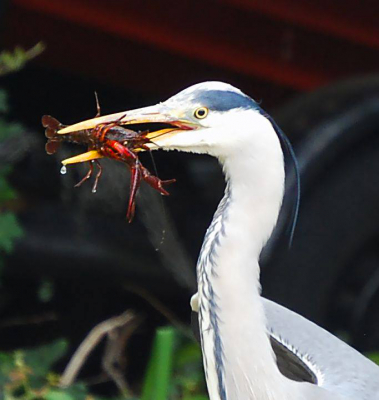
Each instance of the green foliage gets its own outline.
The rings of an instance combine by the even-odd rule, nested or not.
[[[48,372],[57,361],[66,353],[67,349],[67,345],[66,341],[62,340],[57,341],[47,345],[41,346],[37,348],[31,349],[24,353],[24,360],[27,365],[31,368],[36,375],[42,375]]]
[[[147,371],[143,390],[141,400],[207,400],[204,376],[202,366],[202,358],[199,345],[193,341],[182,335],[172,327],[166,327],[157,330]]]
[[[60,390],[51,390],[45,397],[46,400],[71,400],[73,399],[72,395],[66,392],[64,392]]]
[[[13,250],[14,241],[18,238],[22,236],[22,230],[13,212],[8,210],[10,201],[16,198],[15,192],[8,183],[7,177],[11,170],[11,165],[0,165],[0,251],[8,253]],[[20,47],[16,47],[14,51],[10,52],[5,50],[0,53],[0,76],[18,70],[24,66],[26,62],[34,58],[44,50],[44,44],[38,43],[29,50],[25,50]],[[16,135],[21,133],[22,129],[21,125],[17,123],[10,123],[3,117],[9,110],[6,91],[0,89],[0,114],[4,114],[0,117],[0,143]],[[2,264],[2,260],[0,260],[0,267]]]
[[[43,279],[41,282],[40,286],[39,286],[37,294],[40,301],[44,303],[46,303],[50,301],[53,297],[54,293],[54,285],[52,281],[48,279]]]
[[[89,395],[87,390],[84,384],[78,384],[66,389],[61,389],[55,388],[48,391],[43,399],[50,400],[96,400],[100,399]]]
[[[7,94],[4,90],[0,90],[0,113],[5,113],[9,111],[7,99]]]
[[[379,352],[370,352],[372,353],[368,353],[367,356],[369,358],[374,362],[379,365]]]
[[[10,171],[10,168],[0,168],[0,204],[2,204],[7,201],[16,199],[16,194],[14,190],[10,187],[7,181],[6,177]]]
[[[83,383],[76,383],[68,388],[59,387],[60,376],[54,372],[54,365],[60,360],[67,350],[67,343],[62,339],[49,344],[29,349],[23,349],[8,353],[0,353],[0,400],[157,400],[207,400],[201,361],[201,353],[197,344],[182,335],[175,328],[167,327],[157,330],[151,355],[143,385],[141,397],[132,397],[122,394],[112,399],[96,396],[90,393],[88,386]],[[11,252],[14,248],[15,240],[21,237],[23,233],[12,208],[12,203],[17,197],[16,193],[8,183],[8,177],[13,166],[1,164],[0,159],[0,270],[3,263],[3,254]],[[0,53],[0,76],[18,70],[29,60],[41,53],[44,48],[43,44],[39,43],[28,51],[18,47],[12,52],[4,51]],[[22,126],[17,123],[11,123],[6,120],[5,114],[9,111],[6,92],[0,89],[0,143],[9,139],[22,132]],[[39,300],[46,303],[51,300],[54,291],[53,282],[43,279],[37,293]]]
[[[174,354],[176,332],[172,327],[158,328],[155,339],[147,372],[141,400],[166,400],[168,396],[170,384]]]
[[[39,42],[34,46],[30,49],[26,50],[18,46],[12,52],[5,50],[0,53],[0,76],[3,75],[20,70],[27,62],[39,55],[44,51],[45,47],[43,43]]]
[[[180,335],[178,331],[171,327],[165,327],[157,330],[150,359],[145,378],[141,397],[136,398],[121,394],[113,399],[102,397],[98,397],[90,393],[88,387],[83,383],[77,383],[68,388],[59,388],[60,377],[53,370],[54,366],[65,354],[68,348],[66,341],[61,339],[49,344],[34,348],[18,350],[10,353],[0,353],[0,400],[209,400],[205,393],[205,387],[201,364],[201,353],[197,344]]]
[[[62,341],[58,341],[50,345],[34,349],[25,350],[18,350],[11,353],[0,353],[0,385],[4,391],[3,396],[4,400],[28,399],[37,399],[41,392],[48,393],[50,385],[45,376],[52,365],[62,354],[62,349],[67,345]]]
[[[9,184],[7,179],[11,169],[11,165],[0,165],[0,256],[1,258],[1,252],[10,253],[13,249],[15,240],[21,237],[23,232],[13,212],[9,210],[11,203],[16,197],[16,193]],[[0,117],[0,143],[21,132],[21,125],[16,123],[9,123],[2,117]],[[8,108],[6,92],[0,89],[0,113],[7,112]],[[4,262],[0,259],[0,270],[3,263]],[[1,69],[1,56],[0,58],[0,71]]]
[[[7,122],[3,119],[0,119],[0,141],[4,141],[9,138],[19,134],[22,132],[22,125],[17,123],[11,123]],[[0,92],[1,94],[1,89]]]
[[[3,212],[0,216],[0,249],[8,253],[13,250],[14,240],[22,236],[22,230],[15,216],[12,212]]]
[[[0,400],[87,400],[99,400],[94,397],[89,397],[88,390],[84,384],[76,384],[66,389],[58,388],[59,376],[51,371],[55,363],[66,353],[67,347],[67,343],[63,340],[58,340],[49,344],[30,349],[17,350],[11,353],[0,353],[0,389]]]
[[[173,388],[173,399],[192,400],[206,400],[209,398],[203,394],[206,393],[206,387],[204,378],[204,374],[202,366],[202,356],[200,346],[196,342],[186,339],[182,339],[182,342],[175,356],[174,371],[175,371],[172,384]]]

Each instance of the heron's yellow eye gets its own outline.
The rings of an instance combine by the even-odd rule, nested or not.
[[[208,108],[204,107],[200,107],[194,111],[194,116],[198,119],[203,119],[207,116],[209,111]]]

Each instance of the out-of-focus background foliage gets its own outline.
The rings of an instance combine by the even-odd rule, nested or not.
[[[60,160],[79,151],[77,147],[64,146],[57,156],[46,156],[41,116],[49,113],[67,125],[96,114],[94,91],[99,95],[102,114],[155,103],[196,82],[219,79],[233,84],[260,101],[292,140],[299,160],[303,184],[301,213],[293,247],[289,253],[283,234],[291,208],[293,178],[289,170],[286,198],[277,231],[262,255],[263,294],[295,310],[344,338],[359,350],[374,355],[379,349],[379,134],[379,31],[377,20],[379,4],[355,0],[341,2],[286,0],[263,2],[236,0],[211,1],[135,0],[124,2],[113,0],[7,0],[0,4],[0,400],[37,399],[58,400],[116,398],[205,400],[199,348],[190,335],[189,299],[196,289],[195,264],[204,233],[223,191],[223,179],[217,163],[210,158],[187,154],[154,154],[159,177],[178,179],[170,188],[171,197],[163,199],[144,185],[140,191],[135,222],[127,224],[125,218],[129,174],[122,165],[104,162],[105,171],[96,194],[91,194],[90,185],[72,188],[85,172],[83,167],[69,167],[67,175],[60,175]],[[154,168],[147,154],[142,161],[150,168]]]

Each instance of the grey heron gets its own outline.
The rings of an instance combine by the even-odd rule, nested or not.
[[[148,136],[152,139],[151,149],[175,150],[206,154],[216,157],[222,166],[226,179],[226,190],[205,237],[197,263],[198,293],[192,300],[192,306],[198,313],[204,367],[210,400],[333,400],[344,399],[367,400],[379,399],[379,367],[334,336],[294,312],[261,297],[259,258],[262,248],[269,238],[277,221],[283,197],[285,177],[283,153],[276,125],[254,100],[233,86],[220,82],[206,82],[189,87],[166,101],[153,106],[99,117],[64,128],[59,134],[93,128],[96,124],[122,119],[122,124],[165,123],[167,129],[151,131]]]

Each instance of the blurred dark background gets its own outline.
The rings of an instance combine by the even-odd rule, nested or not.
[[[97,0],[15,0],[1,2],[0,48],[12,50],[17,44],[28,49],[40,41],[46,45],[45,51],[19,71],[2,77],[1,88],[8,92],[10,110],[7,119],[23,124],[22,136],[6,142],[0,156],[12,160],[13,169],[9,179],[18,196],[11,205],[25,233],[6,260],[1,276],[0,315],[1,350],[44,343],[57,337],[66,336],[73,350],[97,323],[131,308],[146,316],[135,337],[134,353],[140,358],[135,374],[142,370],[149,353],[144,348],[156,326],[167,324],[167,318],[156,310],[158,304],[184,324],[189,324],[189,300],[195,289],[195,264],[204,233],[223,192],[223,178],[216,162],[208,157],[173,153],[153,155],[161,179],[177,178],[177,183],[169,187],[171,196],[163,199],[144,185],[140,193],[135,221],[129,225],[125,218],[129,175],[123,166],[107,163],[96,194],[92,194],[88,183],[79,189],[72,188],[85,172],[83,167],[70,167],[66,175],[60,175],[60,159],[78,153],[78,148],[66,146],[57,156],[48,157],[44,151],[45,137],[40,123],[42,114],[50,114],[67,124],[91,117],[96,113],[94,91],[98,92],[102,114],[151,104],[165,99],[191,84],[208,80],[219,80],[231,83],[261,102],[263,108],[272,114],[293,143],[299,160],[303,184],[300,217],[292,250],[288,250],[284,233],[293,198],[294,184],[290,170],[285,201],[277,231],[262,255],[263,294],[291,308],[330,330],[341,334],[360,351],[379,351],[379,177],[379,31],[377,23],[379,4],[354,0],[306,2],[298,0],[275,0],[268,2],[240,0],[207,1]],[[45,289],[52,292],[48,301],[42,301],[38,294]],[[142,159],[152,171],[153,166],[148,154]]]

